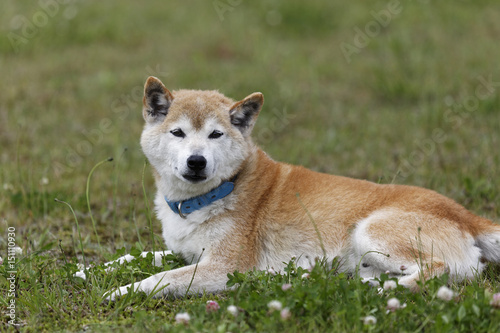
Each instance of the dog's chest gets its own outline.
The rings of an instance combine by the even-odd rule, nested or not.
[[[180,254],[189,262],[195,262],[199,259],[201,255],[206,256],[210,254],[214,246],[220,243],[229,233],[233,225],[228,219],[213,219],[207,221],[210,216],[206,210],[202,210],[194,212],[188,215],[186,219],[182,218],[177,214],[172,211],[169,206],[160,201],[157,209],[158,217],[162,224],[162,234],[168,249]]]

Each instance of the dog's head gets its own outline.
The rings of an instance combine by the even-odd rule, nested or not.
[[[252,146],[250,135],[263,103],[263,95],[255,92],[237,103],[216,91],[179,90],[172,93],[156,77],[149,77],[145,85],[143,103],[143,116],[146,122],[141,138],[141,146],[146,156],[156,171],[158,177],[168,183],[171,192],[177,193],[181,196],[197,195],[207,191],[234,176],[247,156]]]

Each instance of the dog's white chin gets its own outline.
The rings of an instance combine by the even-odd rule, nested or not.
[[[206,183],[204,182],[209,182],[210,180],[206,178],[204,179],[200,179],[194,180],[186,178],[183,179],[183,180],[188,183],[192,185],[201,184]]]
[[[170,200],[186,200],[207,193],[221,184],[221,178],[212,176],[208,177],[204,180],[195,182],[186,179],[181,175],[176,173],[169,175],[161,175],[161,180],[157,183],[159,191]]]
[[[183,181],[181,182],[191,185],[189,186],[201,185],[209,182],[215,177],[212,175],[204,175],[204,178],[202,179],[195,179],[193,180],[188,178],[190,177],[186,174],[183,174],[176,172],[175,175],[176,176],[178,180]]]

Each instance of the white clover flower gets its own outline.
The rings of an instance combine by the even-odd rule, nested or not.
[[[14,250],[15,255],[22,255],[23,251],[23,249],[21,247],[17,246],[13,248],[13,252]]]
[[[206,304],[206,311],[209,312],[217,312],[220,308],[219,303],[215,301],[209,300]]]
[[[406,306],[406,304],[401,305],[400,301],[396,298],[392,298],[388,300],[387,305],[387,312],[394,312],[399,309],[405,308]]]
[[[303,279],[307,279],[311,276],[310,275],[309,273],[306,273],[302,274],[301,278]]]
[[[282,288],[283,291],[286,291],[290,289],[291,287],[292,289],[292,284],[286,283],[288,284],[283,284],[281,288]]]
[[[14,189],[13,185],[9,183],[4,183],[3,185],[3,189],[6,191],[13,191]]]
[[[181,324],[188,324],[188,323],[190,320],[190,315],[186,312],[182,313],[180,313],[176,314],[175,319],[176,323]]]
[[[282,304],[281,302],[277,300],[274,300],[268,303],[268,308],[272,311],[281,311],[282,309]]]
[[[69,6],[65,8],[62,15],[64,19],[68,20],[72,20],[78,14],[78,10],[77,6],[73,5],[69,5]]]
[[[397,288],[397,283],[393,280],[386,280],[383,285],[383,289],[387,291],[388,290],[392,290]]]
[[[83,271],[85,268],[85,266],[81,263],[77,263],[77,268],[79,271]]]
[[[230,305],[231,306],[228,306],[227,310],[232,316],[236,316],[240,313],[239,312],[238,308],[234,305]]]
[[[365,325],[374,325],[378,322],[377,321],[376,317],[370,315],[362,318],[364,326]]]
[[[438,298],[444,301],[449,301],[453,299],[455,295],[455,294],[452,290],[445,286],[441,286],[438,290],[437,294],[437,298]]]
[[[490,305],[495,308],[500,309],[500,293],[495,293],[497,294],[494,294],[491,301],[490,300]]]
[[[276,271],[272,268],[269,268],[267,271],[267,273],[274,276],[276,275]]]
[[[283,308],[285,309],[281,310],[280,315],[281,319],[286,321],[287,320],[291,318],[291,313],[289,309],[287,308]]]

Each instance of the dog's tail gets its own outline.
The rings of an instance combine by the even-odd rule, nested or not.
[[[477,246],[481,249],[483,258],[490,262],[495,262],[500,263],[500,225],[486,219],[481,219],[479,227],[478,233],[475,238]]]

